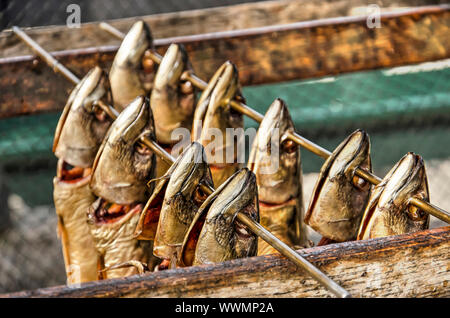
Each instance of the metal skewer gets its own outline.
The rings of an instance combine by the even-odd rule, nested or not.
[[[288,138],[309,151],[325,159],[327,159],[332,153],[295,132],[288,132],[287,136]],[[447,223],[450,223],[450,213],[428,202],[412,197],[409,203],[427,213],[432,215],[441,220]],[[241,113],[249,117],[259,123],[262,121],[264,116],[243,103],[235,100],[228,101],[232,108]],[[194,86],[201,90],[205,90],[207,83],[193,74],[191,71],[187,71],[182,75],[182,79],[190,81]],[[358,176],[374,185],[380,184],[381,179],[373,174],[357,167],[354,172]],[[106,22],[101,22],[99,27],[113,35],[119,39],[123,40],[124,34]],[[161,60],[161,56],[154,51],[150,51],[149,55],[151,59],[157,63]]]
[[[298,266],[303,269],[313,278],[338,297],[343,298],[350,298],[351,294],[323,273],[313,265],[259,224],[244,214],[238,213],[236,217],[250,229],[250,230],[269,244],[282,254],[292,261]],[[74,84],[81,82],[73,73],[60,63],[40,46],[18,27],[12,27],[13,32],[20,38],[34,51],[40,56],[52,67],[54,71],[62,74]],[[143,137],[140,141],[157,155],[170,165],[176,160],[153,140]],[[111,106],[100,100],[95,103],[110,117],[115,120],[119,113]],[[212,193],[214,189],[202,184],[203,190],[208,194]]]

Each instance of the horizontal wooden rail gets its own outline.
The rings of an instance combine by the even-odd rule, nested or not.
[[[450,297],[450,272],[448,268],[450,260],[450,226],[410,234],[360,241],[349,242],[299,250],[302,256],[328,274],[355,297]],[[236,260],[213,265],[198,266],[158,272],[145,275],[83,284],[79,289],[62,286],[2,295],[0,297],[315,297],[332,296],[289,261],[279,255],[270,255]]]
[[[177,42],[185,45],[197,75],[201,78],[208,79],[225,60],[232,60],[238,66],[241,83],[247,85],[269,83],[387,67],[444,59],[450,57],[450,43],[448,39],[450,28],[450,5],[442,5],[416,8],[400,12],[381,14],[381,28],[367,28],[366,17],[353,17],[335,18],[242,30],[187,36],[156,40],[158,51],[162,54],[171,42]],[[71,85],[55,76],[51,70],[32,56],[17,57],[0,59],[0,118],[8,117],[39,112],[60,110],[66,101]],[[118,46],[108,46],[53,53],[56,58],[80,77],[97,64],[105,68],[109,68]]]
[[[354,15],[364,13],[370,2],[363,0],[278,0],[247,3],[229,6],[150,15],[138,17],[151,26],[154,37],[158,39],[204,33],[245,29],[274,25],[290,24],[295,22]],[[116,45],[118,41],[99,31],[97,22],[81,24],[80,28],[70,29],[65,26],[51,26],[24,28],[24,31],[49,51],[58,51],[99,46]],[[31,54],[33,53],[23,46],[15,37],[10,30],[4,30],[0,35],[0,58]],[[389,0],[377,0],[376,4],[380,6],[383,12],[402,8],[429,5],[430,0],[397,0],[393,2]],[[126,32],[137,19],[133,17],[107,21],[114,27]],[[447,0],[434,0],[432,4],[446,4]],[[89,10],[89,2],[83,6],[83,10]]]

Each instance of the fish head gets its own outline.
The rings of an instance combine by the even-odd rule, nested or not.
[[[257,251],[257,236],[236,218],[237,213],[245,214],[256,222],[259,222],[259,212],[256,179],[255,175],[246,168],[238,171],[210,195],[202,205],[193,220],[184,240],[180,256],[179,263],[184,266],[200,264],[215,263],[238,258],[254,256]]]
[[[155,73],[157,66],[150,57],[153,47],[153,40],[149,26],[144,21],[137,21],[131,28],[123,40],[114,58],[110,72],[110,78],[112,94],[114,98],[116,107],[121,111],[135,99],[138,95],[147,95],[151,90]]]
[[[238,155],[243,152],[241,151],[243,138],[238,137],[244,133],[243,124],[243,115],[232,108],[230,102],[231,100],[244,101],[240,91],[237,68],[230,62],[226,62],[219,69],[210,81],[207,88],[202,95],[195,111],[192,135],[193,140],[197,141],[205,147],[207,158],[211,169],[214,182],[217,187],[221,184],[238,170],[243,162],[243,157]]]
[[[183,153],[180,160],[176,166],[171,172],[162,206],[154,247],[154,255],[163,258],[169,258],[181,247],[185,235],[191,223],[199,208],[209,195],[202,187],[213,188],[211,173],[207,164],[204,149],[199,143],[193,142]]]
[[[156,137],[159,143],[170,145],[175,144],[178,140],[172,138],[172,132],[177,128],[183,127],[191,131],[192,122],[194,113],[196,92],[192,83],[181,78],[182,74],[186,71],[192,70],[187,53],[183,45],[179,44],[171,44],[163,57],[156,73],[151,94],[150,101],[155,118]]]
[[[112,99],[107,74],[98,67],[94,67],[88,73],[73,90],[58,122],[54,138],[53,149],[56,156],[71,165],[86,168],[92,166],[95,156],[106,133],[112,122],[112,120],[101,110],[95,106],[95,102],[101,100],[108,104],[112,104]]]
[[[205,146],[209,143],[208,132],[209,128],[219,129],[225,137],[226,128],[239,128],[243,127],[243,115],[232,109],[229,103],[232,99],[243,100],[240,88],[238,72],[236,66],[232,63],[227,61],[219,68],[209,82],[207,87],[203,92],[197,104],[194,116],[193,135],[193,140],[199,141]]]
[[[361,130],[357,130],[350,135],[340,144],[326,161],[322,167],[312,195],[310,203],[305,219],[305,223],[309,225],[315,230],[327,238],[340,242],[355,239],[357,234],[358,228],[370,193],[371,187],[370,183],[359,177],[355,173],[356,167],[371,172],[370,146],[370,142],[368,134]]]
[[[411,198],[417,198],[429,202],[429,194],[428,183],[423,159],[419,155],[412,153],[408,153],[390,170],[381,183],[374,187],[364,214],[360,227],[358,235],[358,239],[365,239],[410,233],[427,229],[429,225],[429,215],[423,211],[409,203]]]
[[[200,144],[194,142],[188,146],[169,169],[164,176],[156,180],[156,186],[141,215],[135,233],[139,240],[153,240],[155,235],[159,236],[159,241],[172,245],[177,244],[181,245],[184,235],[200,205],[206,200],[207,195],[202,189],[202,185],[212,186],[212,180],[210,171],[206,161],[204,150]]]
[[[148,195],[147,180],[152,179],[154,175],[155,164],[156,158],[154,153],[148,148],[139,142],[141,138],[146,137],[152,140],[155,140],[153,117],[149,103],[148,98],[140,96],[135,99],[117,118],[111,126],[97,154],[94,162],[91,183],[91,188],[96,195],[103,198],[108,201],[119,204],[130,204],[138,202],[144,202]]]
[[[249,162],[249,167],[255,174],[257,179],[259,199],[265,203],[276,204],[283,203],[293,198],[297,198],[301,192],[301,167],[300,148],[294,141],[287,139],[287,132],[294,132],[294,125],[285,102],[280,99],[276,99],[271,105],[267,111],[261,123],[252,147]]]

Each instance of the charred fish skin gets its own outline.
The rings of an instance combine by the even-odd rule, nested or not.
[[[368,203],[365,210],[358,234],[358,240],[411,233],[429,228],[429,215],[417,208],[408,204],[410,199],[414,197],[429,203],[429,193],[427,177],[424,162],[421,156],[412,153],[408,153],[390,170],[381,183],[374,187]]]
[[[67,284],[77,284],[97,280],[97,262],[98,254],[87,224],[86,212],[90,205],[94,202],[95,198],[89,187],[90,175],[73,182],[65,182],[58,172],[58,176],[53,179],[54,189],[54,202],[58,220],[58,235],[62,242],[62,246],[67,278]],[[58,165],[58,171],[62,166],[64,161],[59,158]]]
[[[326,161],[322,167],[312,195],[310,203],[305,219],[305,223],[327,238],[336,241],[341,242],[355,239],[364,210],[369,198],[371,186],[367,181],[355,175],[355,169],[358,168],[371,172],[372,168],[370,154],[370,142],[368,134],[361,130],[356,130],[340,144]]]
[[[238,162],[237,154],[238,152],[238,145],[235,141],[234,136],[228,136],[227,132],[227,128],[235,129],[239,128],[243,129],[243,115],[233,110],[229,102],[233,99],[244,101],[241,93],[237,69],[235,65],[228,61],[223,64],[216,72],[210,81],[199,99],[194,115],[194,120],[192,136],[194,141],[198,141],[205,147],[213,178],[214,184],[219,186],[232,175],[241,168],[242,163]],[[211,134],[215,134],[215,130],[220,131],[222,137],[222,142],[217,142]],[[233,155],[233,162],[228,162],[226,154],[231,151]]]
[[[209,196],[199,209],[185,237],[179,261],[179,266],[185,266],[216,263],[239,258],[255,256],[257,252],[258,238],[236,219],[237,213],[244,213],[257,222],[259,222],[258,195],[255,175],[245,167],[232,176]]]
[[[94,240],[98,254],[101,259],[100,265],[97,266],[99,271],[109,267],[131,261],[136,261],[147,264],[150,269],[156,265],[151,253],[153,241],[139,241],[134,238],[133,233],[139,218],[139,214],[142,209],[142,204],[134,205],[130,211],[114,222],[99,221],[98,215],[102,208],[102,204],[106,203],[102,198],[98,198],[87,210],[90,232]],[[119,268],[111,269],[105,272],[98,272],[98,279],[106,279],[124,277],[139,274],[138,269],[134,267]]]
[[[91,183],[90,184],[93,192],[98,196],[103,198],[107,201],[125,205],[137,202],[144,202],[152,189],[147,188],[147,180],[153,179],[156,159],[154,153],[137,142],[143,137],[147,137],[154,140],[155,137],[153,116],[149,104],[148,98],[140,96],[135,99],[118,117],[111,126],[106,135],[94,161]]]
[[[64,109],[57,126],[54,139],[53,150],[56,156],[63,159],[71,165],[85,168],[91,167],[99,147],[104,137],[112,122],[106,114],[96,108],[94,104],[96,101],[101,100],[108,104],[112,104],[112,98],[107,74],[98,67],[95,67],[86,75],[73,91]]]
[[[154,243],[154,255],[163,259],[171,259],[176,261],[180,252],[183,241],[187,231],[196,213],[207,197],[201,188],[202,185],[213,187],[212,176],[206,160],[206,155],[203,147],[199,143],[193,142],[182,154],[178,163],[170,174],[162,206]]]
[[[149,26],[144,21],[137,21],[131,28],[125,37],[115,56],[110,72],[110,78],[112,94],[115,102],[115,106],[121,111],[137,97],[135,96],[146,95],[150,92],[154,74],[156,68],[154,64],[147,66],[150,60],[146,61],[146,51],[153,48],[153,40]]]
[[[262,225],[289,246],[300,245],[307,246],[306,228],[303,222],[304,213],[301,160],[300,147],[292,141],[286,138],[286,133],[294,131],[294,125],[285,102],[277,98],[271,105],[266,113],[255,138],[249,159],[249,169],[255,174],[258,186],[259,206],[260,216]],[[259,238],[258,245],[258,255],[264,255],[278,252],[263,240]]]

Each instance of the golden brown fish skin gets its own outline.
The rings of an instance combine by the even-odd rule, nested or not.
[[[228,138],[226,131],[227,128],[243,128],[243,115],[233,110],[228,102],[232,99],[244,101],[241,92],[238,77],[238,72],[234,64],[228,61],[221,66],[216,72],[208,84],[207,88],[203,92],[198,102],[194,115],[194,119],[192,135],[194,141],[198,141],[205,147],[213,178],[214,184],[219,186],[232,175],[241,168],[242,163],[237,162],[237,144],[233,138]],[[215,155],[211,148],[216,144],[208,133],[212,133],[212,129],[219,129],[223,137],[222,144],[218,144],[215,148]],[[234,163],[228,163],[226,159],[226,151],[228,147],[234,153]],[[222,151],[222,156],[219,155],[219,151]]]
[[[172,145],[178,142],[179,139],[172,140],[172,133],[176,128],[183,127],[191,131],[195,107],[195,92],[193,86],[180,78],[184,71],[192,71],[192,67],[190,63],[184,46],[180,44],[171,44],[165,54],[162,60],[155,77],[154,84],[150,99],[150,102],[155,119],[156,137],[158,142],[167,145]],[[187,87],[189,84],[192,88]]]
[[[103,265],[101,269],[131,261],[136,261],[147,264],[150,269],[155,266],[152,256],[152,241],[140,241],[134,238],[133,234],[142,208],[142,204],[135,205],[133,209],[117,221],[110,223],[99,223],[95,217],[97,209],[99,209],[103,199],[99,198],[88,208],[88,224],[98,252],[102,260]],[[139,274],[137,267],[126,267],[122,268],[110,269],[103,272],[103,279],[116,278]]]
[[[118,117],[111,126],[98,152],[93,165],[92,178],[90,184],[93,192],[98,196],[103,198],[107,201],[123,205],[132,204],[138,202],[145,202],[152,190],[147,188],[147,181],[153,178],[155,166],[155,154],[148,149],[139,145],[138,140],[145,136],[154,140],[155,136],[153,118],[148,99],[141,96],[135,99]]]
[[[191,130],[194,113],[196,96],[196,92],[192,83],[181,79],[181,75],[186,71],[192,71],[192,67],[190,63],[184,46],[180,44],[171,44],[165,54],[155,76],[153,87],[151,94],[150,101],[155,120],[156,138],[159,144],[171,152],[171,147],[180,141],[180,137],[171,136],[175,129],[180,128],[185,128],[189,131]],[[156,177],[163,176],[170,166],[158,157],[156,167]]]
[[[322,167],[312,195],[310,204],[305,219],[305,223],[309,225],[315,230],[325,237],[339,242],[351,240],[355,239],[363,213],[365,207],[369,197],[371,185],[366,181],[360,178],[355,175],[355,169],[358,167],[367,171],[371,172],[370,143],[368,134],[361,130],[357,130],[348,137],[340,144],[326,161]]]
[[[408,153],[390,170],[381,183],[374,187],[368,203],[359,229],[358,240],[411,233],[429,228],[429,215],[413,206],[409,206],[408,203],[411,198],[417,198],[429,202],[429,193],[428,184],[425,167],[422,157],[413,153]]]
[[[194,141],[183,153],[179,158],[175,167],[173,165],[168,174],[171,178],[168,180],[157,229],[154,245],[154,255],[160,258],[177,260],[186,233],[196,213],[207,197],[201,188],[201,184],[213,187],[213,184],[210,170],[206,160],[206,156],[203,146]]]
[[[58,228],[59,236],[62,242],[63,253],[65,264],[68,284],[74,284],[87,282],[97,280],[97,264],[98,254],[87,224],[86,212],[89,206],[94,202],[95,198],[89,187],[90,175],[75,182],[70,183],[62,181],[59,176],[53,179],[54,189],[54,202],[56,211],[58,218]],[[59,169],[62,165],[64,160],[60,159],[58,165]]]
[[[92,171],[92,178],[90,183],[93,193],[100,197],[91,206],[88,212],[88,219],[92,236],[100,255],[99,269],[104,269],[132,261],[147,263],[151,269],[154,264],[154,259],[152,255],[152,242],[141,242],[134,237],[134,232],[145,201],[152,189],[147,187],[147,181],[154,177],[155,154],[138,142],[143,136],[155,140],[153,117],[148,98],[140,96],[124,109],[111,126],[97,154]],[[113,268],[101,273],[108,278],[122,277],[138,273],[136,267]],[[121,206],[129,209],[120,214],[109,213],[112,202],[116,206]]]
[[[117,108],[120,112],[138,96],[143,95],[148,95],[151,90],[152,80],[153,82],[154,71],[146,72],[143,65],[143,61],[146,51],[153,48],[153,41],[150,29],[146,23],[142,21],[137,21],[131,28],[125,37],[115,56],[110,72],[111,91]]]
[[[301,160],[300,147],[286,137],[287,133],[294,131],[294,125],[285,102],[277,98],[268,109],[261,124],[254,141],[249,159],[249,168],[255,173],[258,187],[259,205],[261,224],[289,246],[301,245],[307,246],[306,229],[303,220],[304,215]],[[259,238],[258,245],[258,255],[277,253],[277,251],[263,240]],[[275,160],[279,160],[276,167]],[[274,149],[278,149],[278,154]],[[275,159],[271,158],[276,155]]]
[[[254,174],[246,168],[238,171],[210,195],[202,205],[195,217],[185,237],[179,261],[179,266],[185,266],[216,263],[239,258],[255,256],[257,252],[257,236],[253,233],[236,219],[237,213],[244,213],[257,222],[259,222],[258,197],[257,191],[256,178]],[[190,238],[197,230],[201,230],[195,248],[195,254],[192,264],[189,264],[184,256]],[[204,225],[199,229],[197,227],[197,223],[205,216]]]
[[[58,158],[61,158],[71,165],[85,168],[91,167],[98,149],[106,133],[112,122],[105,114],[94,107],[94,101],[101,100],[108,104],[112,104],[112,99],[107,74],[98,67],[94,67],[75,88],[71,94],[60,118],[57,126],[54,139],[53,150]]]
[[[55,134],[53,149],[58,159],[57,176],[53,179],[54,188],[53,192],[55,207],[58,218],[58,232],[61,239],[68,284],[74,284],[91,281],[97,279],[97,261],[98,255],[87,224],[86,211],[95,199],[89,186],[90,174],[68,182],[63,176],[63,167],[65,163],[87,169],[92,166],[96,153],[107,130],[112,122],[104,113],[95,109],[94,104],[95,100],[102,100],[107,103],[112,103],[107,75],[98,67],[94,67],[77,85],[71,93],[58,123]]]

